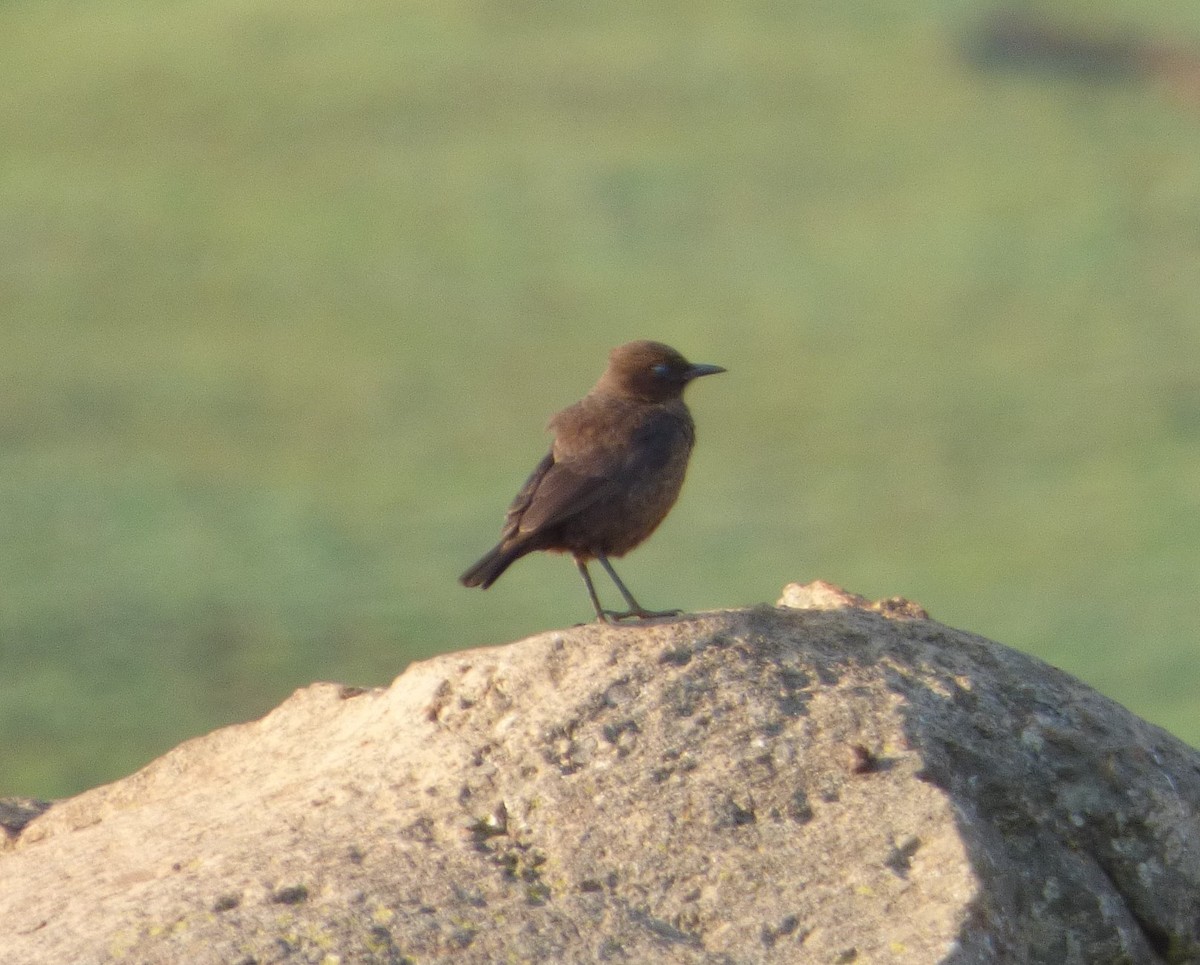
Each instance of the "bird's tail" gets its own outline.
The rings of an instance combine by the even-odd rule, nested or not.
[[[525,553],[522,549],[501,542],[486,554],[460,577],[460,582],[465,586],[486,589],[492,585],[513,562]]]

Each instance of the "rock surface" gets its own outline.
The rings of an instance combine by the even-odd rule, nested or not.
[[[414,664],[387,689],[360,690],[320,683],[298,692],[268,716],[187,742],[131,777],[15,819],[0,842],[0,949],[14,963],[170,963],[687,962],[1155,963],[1200,961],[1200,754],[1057,670],[997,644],[940,625],[903,600],[873,605],[823,584],[786,589],[786,606],[719,612],[625,627],[586,626]]]

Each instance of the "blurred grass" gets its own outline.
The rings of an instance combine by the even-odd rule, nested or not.
[[[0,373],[0,793],[62,795],[123,774],[186,737],[261,713],[313,678],[384,684],[413,659],[588,618],[574,569],[558,557],[525,560],[488,594],[463,591],[455,577],[494,540],[505,505],[544,448],[543,421],[591,385],[610,346],[633,337],[657,337],[731,372],[690,392],[701,435],[685,497],[658,535],[620,568],[644,603],[706,609],[773,599],[785,581],[823,577],[870,595],[906,594],[941,619],[1043,656],[1195,744],[1200,742],[1200,648],[1190,607],[1200,588],[1200,108],[1155,84],[974,73],[959,56],[958,36],[984,9],[968,3],[539,4],[196,2],[156,4],[28,1],[0,6],[0,302],[7,322]],[[1192,3],[1046,5],[1056,16],[1200,43],[1200,14]]]

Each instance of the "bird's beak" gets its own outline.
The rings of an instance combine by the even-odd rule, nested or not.
[[[727,370],[721,366],[710,364],[693,364],[685,371],[686,381],[690,381],[696,378],[713,374],[725,373]]]

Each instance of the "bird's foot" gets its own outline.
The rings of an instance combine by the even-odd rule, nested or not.
[[[683,611],[676,609],[660,611],[652,611],[639,607],[623,611],[603,611],[603,618],[605,622],[616,622],[629,619],[650,619],[677,616],[681,615]]]

